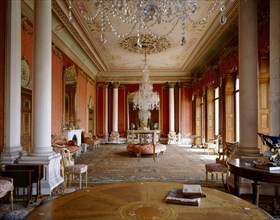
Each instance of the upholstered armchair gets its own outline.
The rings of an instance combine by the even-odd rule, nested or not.
[[[83,173],[85,175],[85,179],[86,185],[87,187],[87,174],[88,166],[84,164],[75,164],[75,162],[70,152],[67,148],[63,148],[61,151],[62,159],[62,166],[63,166],[62,170],[64,179],[64,183],[65,187],[67,186],[68,178],[69,176],[69,186],[71,186],[72,181],[74,177],[74,175],[79,175],[79,187],[81,190],[82,186],[82,177]]]
[[[10,209],[13,210],[13,192],[14,188],[13,179],[9,177],[1,177],[0,175],[0,198],[2,198],[8,194],[10,194]]]
[[[97,149],[100,145],[100,142],[96,136],[95,136],[90,132],[82,132],[82,143],[88,144],[89,148],[89,149],[93,150]]]
[[[116,131],[112,131],[109,138],[111,144],[112,143],[117,143],[118,145],[119,141],[119,133]]]
[[[208,141],[210,142],[205,142],[204,145],[204,150],[207,150],[208,151],[208,155],[211,150],[215,153],[218,153],[219,148],[220,138],[222,136],[218,135],[217,135],[215,139],[212,139]]]
[[[168,144],[177,144],[177,137],[176,132],[172,131],[170,131],[168,135]]]

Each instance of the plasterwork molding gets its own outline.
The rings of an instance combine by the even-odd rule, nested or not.
[[[72,81],[73,79],[77,80],[78,76],[78,74],[74,66],[75,65],[72,65],[70,66],[66,68],[65,67],[64,75],[64,79],[67,80]]]
[[[32,27],[25,16],[22,16],[21,22],[22,26],[22,30],[27,34],[29,35],[33,35],[33,29]]]
[[[128,37],[121,41],[119,44],[120,47],[130,52],[139,54],[143,54],[148,53],[146,54],[160,53],[167,50],[169,48],[171,48],[171,44],[166,38],[162,37],[158,39],[154,38],[151,34],[142,34],[140,35],[140,39],[142,46],[143,47],[139,47],[137,44],[138,36],[134,36]]]
[[[57,56],[59,59],[61,63],[62,65],[63,63],[63,59],[62,54],[59,50],[55,44],[52,44],[52,51],[53,55]]]
[[[32,90],[32,81],[30,72],[30,68],[28,60],[24,57],[23,57],[21,61],[21,87],[26,88],[24,89]]]
[[[185,70],[189,70],[193,69],[197,61],[206,56],[207,50],[208,52],[207,48],[211,48],[213,44],[213,42],[215,42],[225,33],[223,32],[229,28],[230,28],[234,30],[238,30],[238,24],[234,23],[237,19],[238,15],[238,8],[239,2],[237,1],[233,1],[235,2],[231,2],[226,13],[227,18],[228,22],[225,25],[221,26],[217,21],[215,24],[211,24],[211,29],[206,32],[203,38],[200,43],[189,57],[188,60],[191,62],[186,62],[186,64],[181,68]],[[208,63],[211,58],[214,59],[211,57],[207,57],[208,60],[205,60],[205,63]],[[217,20],[215,17],[214,21]],[[198,73],[193,73],[194,75]]]
[[[57,0],[52,0],[52,8],[53,10],[63,23],[67,28],[71,34],[72,34],[75,39],[83,49],[93,62],[96,67],[97,67],[99,71],[103,71],[107,68],[105,66],[100,64],[101,63],[96,60],[95,56],[89,48],[84,40],[71,23],[70,23],[68,18],[61,8],[59,4],[58,5]]]

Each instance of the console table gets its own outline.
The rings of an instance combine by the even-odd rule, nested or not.
[[[127,143],[134,143],[136,137],[145,135],[146,134],[151,134],[153,138],[153,142],[154,144],[159,142],[159,140],[160,130],[129,130],[125,131],[127,132]],[[139,140],[139,138],[137,138],[137,143],[140,143],[141,141],[141,136]],[[130,140],[131,137],[132,139],[132,141],[128,141]]]
[[[135,137],[138,136],[138,144],[140,144],[139,147],[139,153],[138,151],[139,161],[141,157],[141,148],[142,144],[145,146],[142,142],[142,139],[146,139],[147,138],[143,136],[148,134],[152,135],[152,143],[151,143],[153,146],[153,158],[155,162],[156,153],[155,150],[155,145],[159,140],[159,138],[160,130],[127,130],[127,137],[132,137],[132,142],[130,143],[135,143],[134,140]]]
[[[130,219],[160,219],[165,220],[174,219],[190,219],[194,220],[209,219],[251,219],[258,220],[273,219],[269,214],[255,205],[242,199],[230,194],[213,189],[201,187],[207,197],[201,199],[199,206],[191,206],[165,203],[165,199],[168,193],[174,188],[182,188],[183,183],[159,182],[130,182],[128,183],[122,183],[95,185],[94,187],[80,190],[59,197],[35,208],[25,219],[28,220],[38,219],[42,220],[55,219]]]
[[[229,162],[229,169],[232,174],[234,174],[234,185],[235,195],[238,195],[239,185],[239,177],[242,177],[248,179],[253,180],[252,186],[253,194],[253,203],[257,205],[258,205],[259,201],[259,190],[260,186],[257,181],[272,183],[279,184],[280,182],[280,171],[272,171],[255,168],[253,165],[253,161],[258,159],[254,158],[239,158],[233,160]]]

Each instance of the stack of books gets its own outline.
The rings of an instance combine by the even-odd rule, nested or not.
[[[166,203],[170,203],[186,205],[197,206],[199,205],[201,197],[202,198],[207,196],[202,192],[201,186],[197,184],[185,184],[184,183],[183,188],[175,188],[170,191],[166,198]]]
[[[260,169],[271,171],[280,171],[280,166],[277,165],[271,162],[265,164],[258,161],[253,161],[254,167]]]

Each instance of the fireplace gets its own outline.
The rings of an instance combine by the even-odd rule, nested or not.
[[[64,131],[64,135],[67,139],[68,140],[73,140],[77,141],[77,145],[80,146],[81,144],[81,134],[84,129],[74,129],[72,130],[66,130]]]

